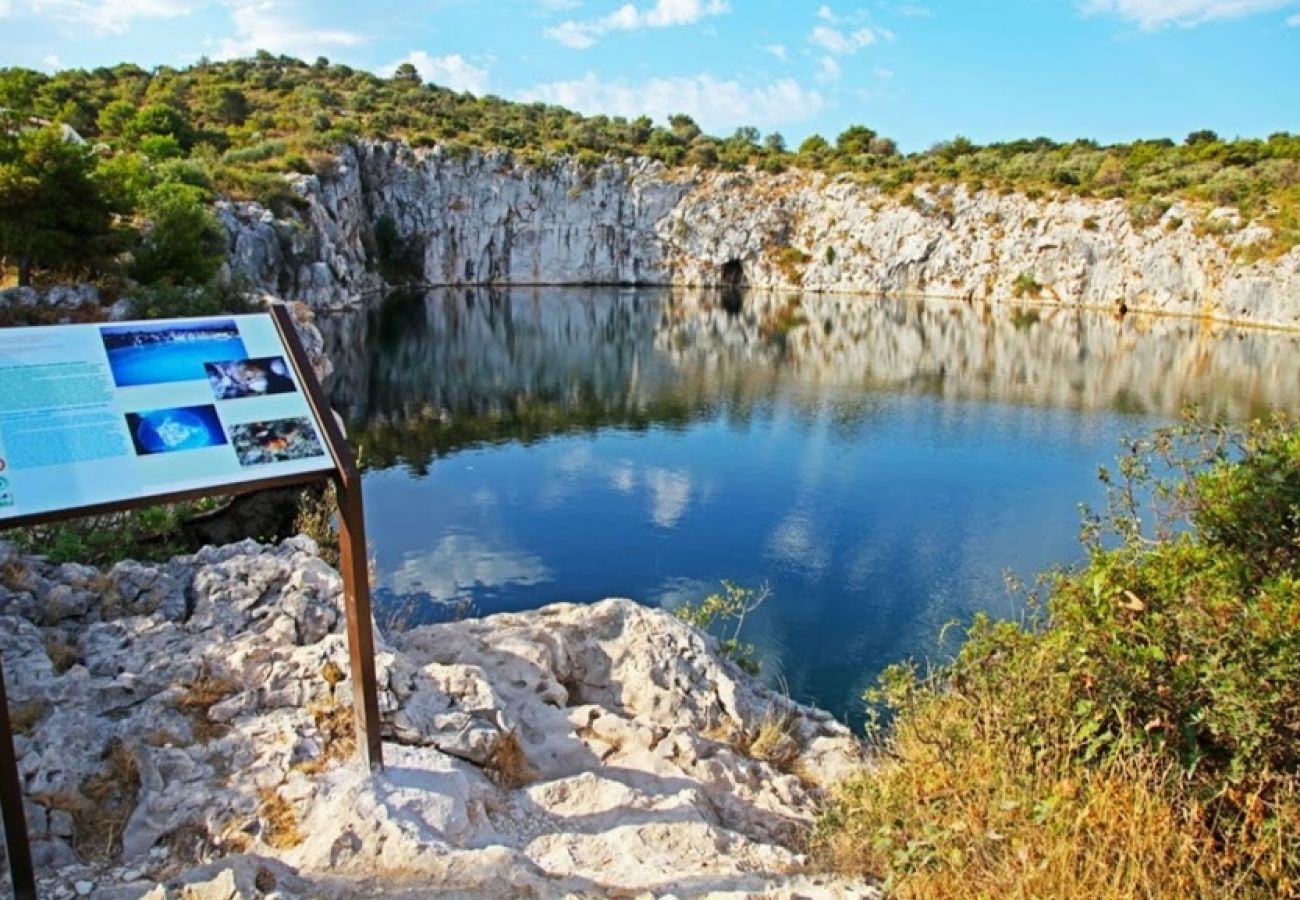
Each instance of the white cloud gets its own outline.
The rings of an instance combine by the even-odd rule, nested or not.
[[[599,78],[591,72],[579,79],[539,84],[520,92],[520,100],[558,104],[590,114],[599,113],[632,117],[645,114],[664,122],[673,113],[687,113],[708,131],[723,131],[743,124],[764,128],[806,121],[820,113],[825,102],[817,91],[808,90],[792,79],[780,79],[754,88],[733,80],[720,80],[708,75],[655,78],[644,82],[612,81]]]
[[[822,20],[832,23],[838,22],[839,18],[828,5],[821,5],[817,11],[817,17]]]
[[[219,42],[217,56],[224,58],[247,56],[258,50],[308,59],[342,47],[351,47],[360,44],[363,39],[359,33],[345,30],[320,30],[304,27],[304,15],[294,9],[295,4],[281,0],[224,0],[229,8],[235,35]]]
[[[766,52],[783,62],[788,62],[788,51],[785,45],[781,44],[762,45],[761,49]]]
[[[912,18],[930,18],[933,14],[929,8],[915,4],[905,3],[898,6],[897,10],[901,15]]]
[[[0,6],[0,18],[11,13],[20,6],[33,15],[48,17],[62,24],[92,31],[98,34],[122,34],[138,19],[169,19],[187,15],[194,10],[195,4],[186,0],[97,0],[28,0],[21,4],[7,2]]]
[[[876,32],[869,28],[861,28],[851,32],[846,32],[828,26],[821,25],[814,27],[809,39],[812,43],[837,56],[850,55],[861,49],[877,43],[878,38]]]
[[[1167,25],[1193,26],[1208,22],[1242,17],[1296,5],[1296,0],[1083,0],[1082,9],[1086,14],[1107,13],[1115,14],[1135,22],[1141,27],[1148,30]]]
[[[730,11],[728,0],[656,0],[653,6],[643,10],[629,2],[601,18],[582,21],[568,20],[545,30],[546,36],[570,48],[585,49],[595,44],[600,38],[612,32],[633,31],[648,28],[662,28],[691,24],[708,17],[724,14]]]
[[[478,95],[486,94],[489,74],[487,69],[474,65],[458,54],[436,57],[421,50],[414,50],[402,59],[384,68],[382,74],[391,75],[401,63],[410,63],[415,67],[425,81],[460,92],[468,92]]]
[[[43,64],[48,70],[55,71],[59,70],[62,66],[60,58],[54,54],[43,56],[42,61]]]
[[[1300,27],[1300,12],[1289,17],[1286,21],[1287,26],[1292,27]]]
[[[834,57],[827,55],[820,59],[817,77],[820,82],[827,83],[835,81],[839,79],[842,73],[841,67]]]
[[[13,14],[13,4],[8,0],[0,0],[0,18],[6,18]]]

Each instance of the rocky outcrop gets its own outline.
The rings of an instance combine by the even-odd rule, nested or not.
[[[575,159],[539,167],[520,164],[506,151],[452,155],[446,148],[414,149],[395,143],[364,142],[344,149],[333,165],[316,174],[289,176],[301,210],[280,220],[255,203],[218,204],[229,238],[229,273],[267,291],[301,299],[319,308],[359,303],[386,288],[381,273],[400,261],[404,279],[425,284],[575,284],[716,285],[820,292],[901,293],[990,301],[1012,300],[1150,311],[1300,328],[1300,247],[1275,258],[1243,262],[1251,246],[1269,240],[1268,228],[1243,221],[1234,211],[1173,204],[1158,221],[1137,225],[1123,200],[1039,199],[953,185],[919,187],[900,198],[848,178],[795,171],[779,174],[670,171],[653,161],[631,160],[584,168]]]
[[[841,724],[756,684],[720,655],[715,643],[667,614],[620,600],[420,628],[381,641],[378,658],[387,769],[372,778],[349,760],[350,710],[339,576],[316,557],[312,542],[300,537],[275,548],[244,542],[155,566],[124,562],[108,572],[1,554],[0,635],[29,821],[46,896],[149,897],[367,897],[372,896],[579,897],[642,892],[688,896],[865,896],[870,886],[806,875],[801,849],[822,788],[861,763],[858,744]]]

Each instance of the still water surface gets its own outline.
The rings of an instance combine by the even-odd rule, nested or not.
[[[803,699],[856,721],[862,693],[885,664],[910,656],[941,657],[938,635],[944,624],[983,610],[1014,617],[1018,604],[1004,589],[1004,571],[1027,577],[1055,563],[1078,561],[1078,503],[1100,501],[1096,467],[1115,458],[1121,438],[1174,420],[1187,402],[1236,420],[1295,404],[1300,396],[1300,337],[1168,319],[1116,320],[1099,314],[848,297],[747,296],[740,314],[725,313],[716,296],[640,290],[453,290],[390,300],[375,314],[322,319],[338,371],[330,388],[363,450],[368,523],[380,574],[379,617],[412,622],[445,619],[464,603],[479,615],[618,595],[665,606],[701,600],[724,579],[773,592],[746,627],[768,677]]]

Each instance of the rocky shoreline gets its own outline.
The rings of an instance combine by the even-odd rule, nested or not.
[[[369,779],[353,759],[340,579],[304,537],[274,547],[245,542],[154,565],[124,562],[109,571],[47,562],[0,548],[0,639],[42,893],[45,897],[164,898],[440,896],[504,897],[603,896],[874,897],[871,885],[813,874],[804,851],[823,789],[864,763],[859,742],[828,714],[796,704],[744,675],[707,638],[666,613],[618,599],[418,628],[381,640],[378,661],[387,770]]]

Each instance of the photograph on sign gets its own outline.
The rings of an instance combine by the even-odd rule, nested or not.
[[[275,324],[268,314],[193,319],[2,329],[0,337],[0,521],[77,508],[333,470],[334,461],[323,440],[323,431]]]
[[[99,327],[115,384],[119,387],[187,381],[206,377],[205,364],[241,360],[248,358],[237,324],[231,319],[218,320],[200,320],[170,324],[138,323],[126,325]]]
[[[266,422],[258,422],[232,426],[230,436],[241,465],[252,466],[288,462],[293,460],[325,456],[325,451],[310,421],[304,417]]]
[[[205,369],[216,399],[220,400],[271,395],[295,392],[297,388],[291,375],[288,363],[281,357],[205,363]]]
[[[128,413],[126,419],[138,455],[173,452],[203,448],[227,443],[215,407],[207,405],[202,406]]]

